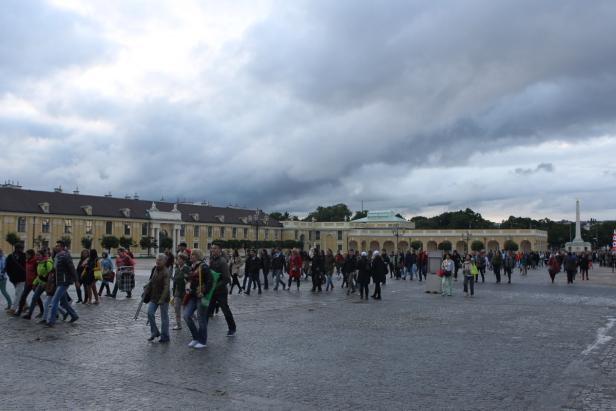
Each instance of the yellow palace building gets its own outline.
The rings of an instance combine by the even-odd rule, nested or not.
[[[303,242],[306,249],[317,246],[335,251],[358,250],[373,250],[402,251],[419,242],[426,251],[435,250],[441,242],[448,241],[460,252],[464,252],[475,239],[481,241],[487,249],[502,249],[506,240],[513,240],[525,251],[547,250],[547,232],[533,229],[508,229],[430,230],[416,229],[413,223],[396,216],[393,211],[369,212],[366,218],[353,221],[327,222],[291,221],[278,222],[259,210],[230,207],[215,207],[205,203],[190,203],[141,200],[135,197],[115,198],[117,197],[83,195],[78,192],[66,193],[59,188],[52,192],[27,190],[13,184],[5,184],[0,189],[0,248],[10,252],[11,246],[6,241],[7,233],[16,233],[28,249],[52,243],[63,237],[71,237],[71,248],[73,252],[81,248],[81,238],[91,238],[95,248],[100,248],[100,239],[104,236],[128,237],[137,245],[144,236],[156,239],[170,238],[174,248],[181,242],[186,242],[189,247],[206,249],[215,240],[257,240],[274,241],[293,240]],[[137,256],[155,253],[153,249],[147,250],[137,246],[133,250]]]

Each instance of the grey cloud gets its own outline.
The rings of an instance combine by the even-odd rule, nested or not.
[[[542,163],[538,165],[537,166],[537,167],[533,169],[529,168],[517,168],[513,171],[517,174],[522,175],[529,175],[537,173],[542,171],[550,173],[554,172],[554,165],[551,163]]]
[[[71,13],[57,9],[42,0],[8,0],[0,3],[0,90],[15,90],[21,81],[28,79],[41,79],[37,76],[47,75],[58,69],[106,57],[108,43],[101,38],[96,24]]]

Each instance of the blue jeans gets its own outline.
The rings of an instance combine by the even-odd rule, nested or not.
[[[32,315],[36,305],[36,301],[39,299],[43,292],[45,292],[45,288],[43,286],[39,285],[35,289],[28,312],[29,317],[30,316]],[[43,312],[46,312],[45,307],[43,307]]]
[[[67,299],[67,290],[69,286],[59,285],[61,286],[57,286],[54,294],[51,300],[51,309],[47,318],[47,322],[52,325],[55,323],[59,305],[61,305],[68,312],[72,319],[78,319],[79,317],[76,312],[70,304]]]
[[[208,307],[203,307],[199,298],[192,296],[184,308],[183,317],[191,333],[193,340],[205,345],[207,340],[208,311]],[[198,330],[192,318],[195,311],[198,312],[199,329]]]
[[[282,284],[283,290],[286,286],[286,285],[284,281],[282,279],[282,270],[280,269],[274,269],[273,272],[273,279],[275,284],[274,289],[275,290],[279,289],[278,288],[279,284]]]
[[[333,280],[332,282],[333,273],[330,273],[326,274],[326,290],[327,292],[330,288],[330,286],[332,290],[334,287]]]
[[[162,341],[169,340],[169,317],[168,312],[169,304],[165,303],[160,305],[153,302],[148,303],[148,312],[147,312],[149,324],[150,324],[151,336],[156,336],[160,335]],[[160,307],[161,325],[161,329],[160,333],[156,324],[155,317],[156,311]]]

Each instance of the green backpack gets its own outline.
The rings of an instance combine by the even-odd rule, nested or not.
[[[214,292],[217,286],[218,280],[221,274],[213,270],[209,269],[212,276],[212,285],[206,295],[201,298],[201,303],[203,307],[208,307]],[[199,268],[199,288],[201,289],[202,284],[201,265]]]

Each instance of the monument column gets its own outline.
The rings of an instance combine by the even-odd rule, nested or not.
[[[582,241],[581,231],[580,216],[580,203],[578,198],[576,201],[576,228],[574,242],[581,241]]]

